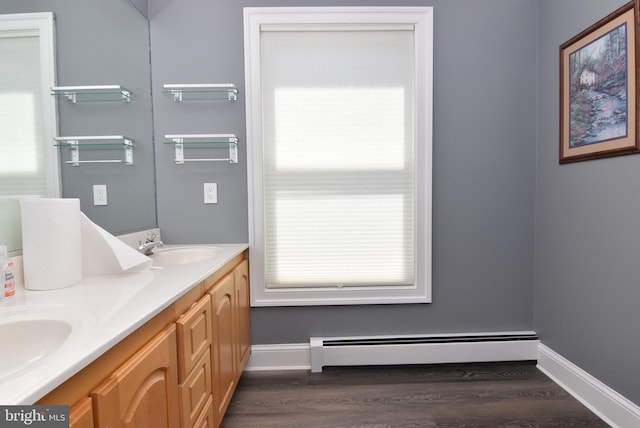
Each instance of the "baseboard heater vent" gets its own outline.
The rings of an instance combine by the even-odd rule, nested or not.
[[[354,337],[310,337],[311,365],[312,372],[319,372],[326,366],[386,365],[455,363],[472,362],[507,361],[536,360],[539,340],[535,332],[528,331],[524,332],[498,333],[480,333],[445,335],[389,336]]]

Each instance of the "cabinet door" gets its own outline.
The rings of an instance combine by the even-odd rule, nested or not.
[[[69,428],[94,428],[93,419],[92,402],[90,397],[86,397],[81,400],[72,406],[70,409]]]
[[[247,260],[243,260],[234,270],[234,277],[236,304],[236,323],[237,345],[237,376],[240,376],[250,356],[251,339],[250,320],[250,313],[249,274],[249,265]]]
[[[97,428],[174,428],[180,425],[178,402],[176,327],[172,324],[142,348],[131,358],[117,370],[100,386],[92,392]]]
[[[234,275],[230,273],[217,283],[210,292],[212,296],[213,308],[213,338],[212,351],[213,373],[213,389],[214,411],[218,425],[225,412],[231,399],[236,386],[236,374],[235,353],[236,349],[235,328],[235,302]]]

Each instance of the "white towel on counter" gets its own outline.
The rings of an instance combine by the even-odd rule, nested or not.
[[[81,217],[82,245],[82,253],[83,273],[86,275],[107,274],[137,272],[147,270],[152,266],[152,260],[138,251],[130,247],[102,228],[91,221],[84,213],[80,213]]]

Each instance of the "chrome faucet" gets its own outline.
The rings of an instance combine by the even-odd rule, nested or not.
[[[138,250],[142,252],[144,255],[149,256],[153,254],[153,249],[157,247],[161,247],[165,244],[160,240],[156,241],[156,237],[157,237],[156,233],[150,232],[144,241],[139,241],[139,245]]]

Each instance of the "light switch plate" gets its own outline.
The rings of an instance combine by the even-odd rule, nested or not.
[[[204,203],[207,204],[215,204],[218,202],[217,189],[217,183],[204,183]]]
[[[94,206],[103,206],[108,204],[107,193],[107,187],[105,183],[100,185],[93,185],[93,190]]]

